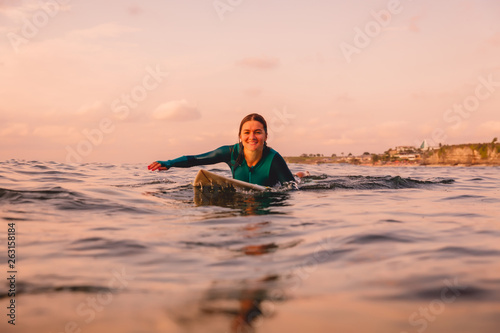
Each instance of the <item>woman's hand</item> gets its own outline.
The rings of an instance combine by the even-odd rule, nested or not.
[[[159,171],[168,170],[168,168],[167,167],[163,167],[161,164],[156,161],[152,163],[148,166],[148,168],[149,170],[154,171],[158,170]]]
[[[295,175],[300,178],[306,177],[311,175],[310,174],[309,171],[304,171],[306,172],[297,172]]]

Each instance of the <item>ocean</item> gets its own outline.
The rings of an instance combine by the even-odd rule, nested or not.
[[[375,167],[329,164],[316,165],[290,164],[291,172],[308,171],[312,174],[299,184],[299,190],[277,189],[264,193],[195,191],[191,183],[200,167],[172,169],[166,172],[148,172],[146,164],[113,164],[93,163],[74,165],[52,162],[10,160],[0,162],[1,250],[3,254],[0,289],[0,332],[123,332],[316,332],[407,332],[466,332],[499,333],[500,326],[500,167]],[[229,168],[221,164],[203,167],[230,177]]]

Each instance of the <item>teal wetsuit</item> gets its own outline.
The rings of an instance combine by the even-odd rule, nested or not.
[[[185,168],[200,165],[205,165],[214,164],[222,162],[226,163],[231,169],[232,173],[234,179],[245,181],[250,183],[257,184],[264,186],[273,186],[279,183],[283,183],[296,180],[292,174],[282,156],[272,148],[264,147],[262,158],[259,161],[255,166],[249,167],[244,159],[240,165],[235,166],[239,151],[239,144],[222,146],[210,152],[198,155],[188,156],[183,156],[172,160],[164,161],[157,161],[163,166],[168,168],[175,167]]]

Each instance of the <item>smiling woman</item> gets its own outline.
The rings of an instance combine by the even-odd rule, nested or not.
[[[232,145],[222,146],[210,152],[198,155],[188,156],[182,156],[173,160],[163,161],[156,161],[149,165],[148,169],[155,171],[167,170],[173,167],[179,167],[183,168],[192,166],[213,164],[223,162],[227,164],[230,168],[234,179],[265,186],[273,186],[279,184],[283,184],[295,180],[282,156],[275,150],[267,146],[266,140],[268,135],[267,124],[264,118],[260,114],[252,113],[243,118],[240,124],[239,131],[239,143]]]

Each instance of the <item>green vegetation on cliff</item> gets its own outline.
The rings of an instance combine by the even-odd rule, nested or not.
[[[453,145],[445,145],[436,150],[430,150],[424,153],[422,157],[422,164],[427,165],[479,165],[477,164],[486,165],[500,165],[500,144],[496,143],[497,139],[495,137],[491,143],[477,143]]]
[[[354,156],[350,153],[346,157],[342,152],[341,157],[334,154],[329,157],[325,157],[321,154],[303,154],[297,157],[285,157],[286,161],[290,163],[303,163],[308,164],[331,163],[368,164],[377,165],[400,165],[404,164],[417,165],[500,165],[500,143],[497,143],[497,138],[495,138],[489,143],[475,143],[452,145],[440,145],[439,148],[433,148],[424,149],[409,147],[396,147],[396,149],[390,149],[382,154],[371,154],[367,152],[360,156]]]

